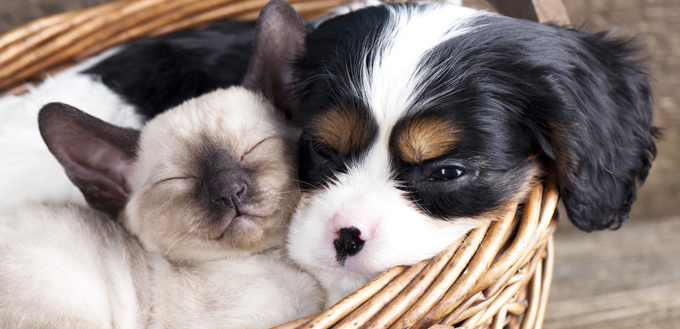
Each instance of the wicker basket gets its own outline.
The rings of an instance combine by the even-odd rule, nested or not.
[[[550,286],[554,258],[552,237],[557,221],[555,211],[558,195],[554,172],[545,184],[536,186],[525,204],[514,206],[503,219],[471,232],[463,242],[453,245],[432,260],[425,260],[411,267],[401,266],[390,269],[326,311],[276,328],[447,328],[453,325],[464,328],[541,328]],[[55,72],[122,42],[188,28],[197,28],[215,20],[227,18],[254,19],[268,0],[122,0],[85,10],[61,14],[40,19],[0,36],[0,94],[18,94],[26,90],[26,83],[41,80],[45,74]],[[569,24],[560,0],[492,0],[500,12],[531,19]],[[354,0],[288,0],[305,19],[324,15],[328,9]],[[518,206],[523,208],[522,216],[516,216]]]

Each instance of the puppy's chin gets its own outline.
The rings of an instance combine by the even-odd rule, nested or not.
[[[325,302],[324,309],[327,309],[334,305],[346,296],[357,290],[367,283],[377,275],[365,275],[349,272],[343,269],[317,267],[305,268],[305,269],[316,278],[325,290]]]

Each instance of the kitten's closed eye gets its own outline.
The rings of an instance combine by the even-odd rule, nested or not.
[[[153,184],[159,184],[165,182],[176,180],[187,180],[200,181],[200,178],[196,175],[191,174],[187,175],[183,175],[179,174],[181,175],[166,175],[162,176],[155,180]]]
[[[260,146],[264,144],[269,141],[275,140],[277,138],[273,136],[271,136],[266,138],[265,138],[260,141],[256,143],[251,147],[241,156],[240,161],[242,162],[246,157],[247,156]]]

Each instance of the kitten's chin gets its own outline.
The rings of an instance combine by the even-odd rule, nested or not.
[[[283,239],[278,239],[272,236],[268,236],[265,240],[260,240],[247,246],[239,247],[232,246],[231,243],[223,243],[227,240],[212,240],[202,245],[197,244],[189,248],[185,248],[176,252],[160,253],[163,257],[175,262],[190,263],[216,261],[227,259],[241,258],[250,256],[266,250],[279,247],[283,245]]]
[[[248,215],[241,215],[234,218],[224,232],[221,238],[215,241],[226,249],[234,251],[244,255],[257,253],[266,249],[277,247],[282,247],[285,241],[286,229],[287,225],[286,216],[282,211],[278,210],[269,217],[263,217]]]
[[[274,221],[278,221],[281,216],[281,210],[277,210],[272,213],[263,215],[252,213],[243,212],[243,213],[233,218],[224,231],[221,238],[230,238],[239,237],[240,235],[244,235],[248,236],[253,233],[257,232],[270,225],[268,222]]]
[[[255,238],[251,236],[257,234],[263,221],[268,219],[265,217],[254,216],[245,214],[239,214],[232,218],[228,218],[221,220],[218,224],[212,225],[208,228],[209,233],[208,235],[210,239],[218,241],[221,240],[232,240],[237,239],[242,235],[248,236],[248,238]]]
[[[242,215],[237,217],[230,222],[227,228],[220,233],[216,233],[214,226],[201,232],[194,231],[183,237],[176,238],[173,242],[160,240],[158,245],[146,244],[146,249],[153,251],[163,257],[174,262],[187,263],[202,262],[245,257],[273,248],[282,247],[285,239],[285,225],[265,226],[259,225],[258,221],[271,219],[251,218]]]

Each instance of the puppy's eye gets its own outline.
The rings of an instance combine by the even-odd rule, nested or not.
[[[463,168],[452,166],[447,166],[443,167],[440,167],[435,170],[428,176],[427,181],[443,181],[456,179],[460,177],[466,173]]]

